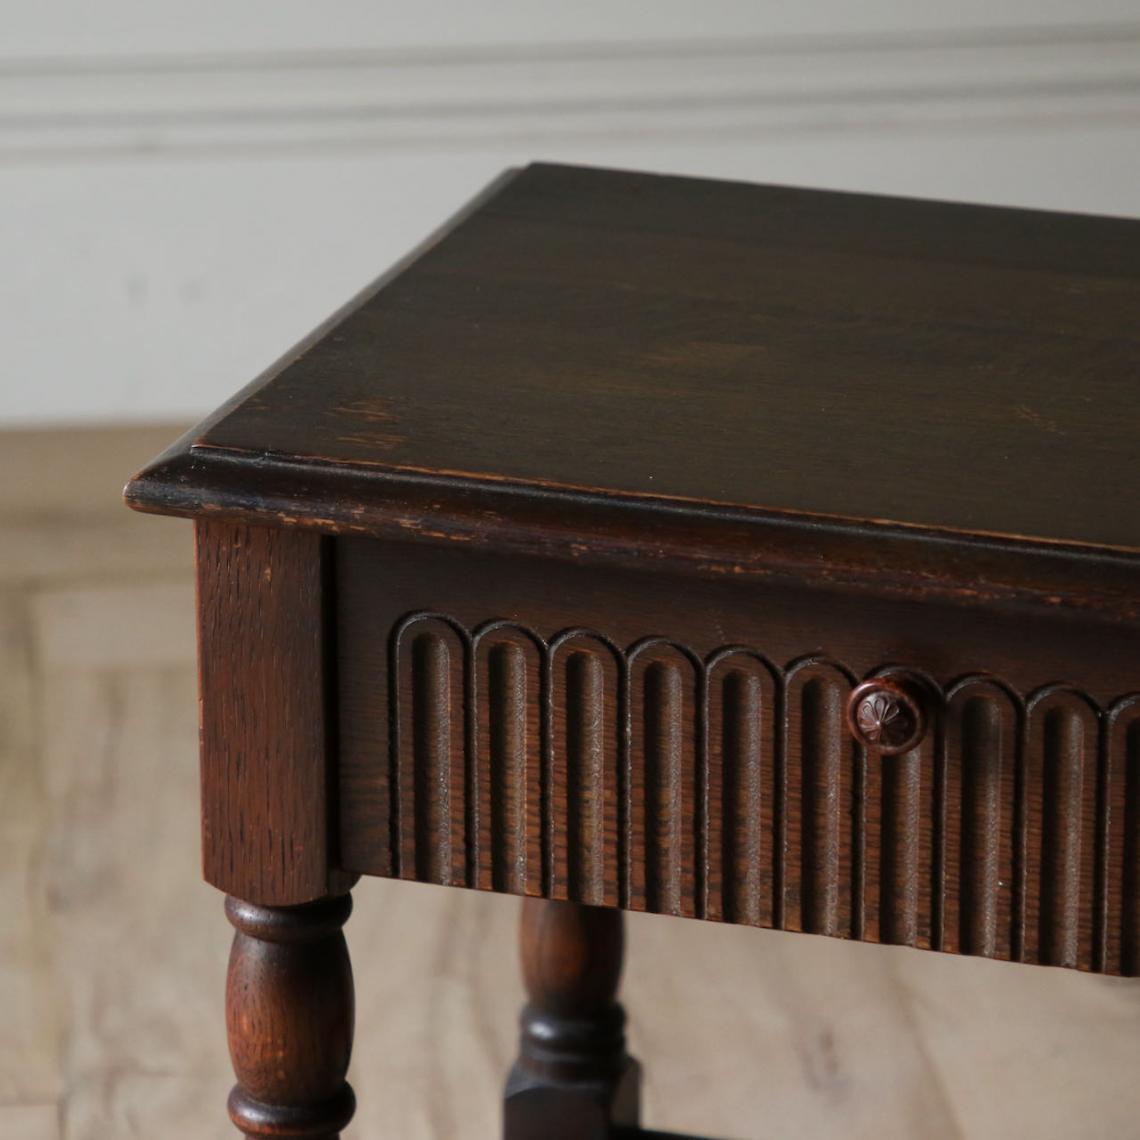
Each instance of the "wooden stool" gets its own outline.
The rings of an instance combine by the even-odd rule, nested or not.
[[[548,166],[506,175],[414,258],[372,289],[128,485],[131,506],[196,519],[199,589],[204,867],[236,930],[227,992],[235,1125],[249,1137],[333,1138],[351,1119],[352,978],[342,932],[357,875],[386,876],[524,895],[522,950],[529,1001],[504,1107],[508,1140],[587,1140],[637,1128],[639,1069],[627,1054],[618,990],[625,909],[1117,973],[1140,971],[1140,341],[1140,223]]]

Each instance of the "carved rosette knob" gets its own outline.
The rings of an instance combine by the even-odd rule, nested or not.
[[[912,750],[920,744],[927,731],[928,719],[924,705],[924,691],[920,682],[894,676],[882,676],[865,681],[852,691],[847,704],[847,720],[849,729],[855,738],[867,748],[887,756],[898,755]]]

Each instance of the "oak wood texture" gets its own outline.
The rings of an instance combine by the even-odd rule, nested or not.
[[[344,881],[335,868],[333,829],[334,771],[330,755],[332,726],[326,716],[326,540],[313,533],[204,521],[197,528],[203,866],[206,880],[223,891],[255,903],[282,906],[316,900]]]
[[[335,1140],[354,1115],[355,1097],[345,1079],[351,1055],[354,1023],[353,979],[342,927],[353,909],[348,894],[290,908],[257,906],[229,896],[225,911],[235,930],[227,980],[226,1004],[229,1047],[237,1083],[229,1098],[230,1119],[252,1140]]]
[[[1140,551],[1135,454],[1139,226],[1134,223],[538,166],[500,181],[435,243],[372,290],[128,485],[132,506],[199,519],[203,658],[203,789],[210,880],[260,906],[309,902],[361,873],[488,889],[563,903],[570,943],[583,905],[664,913],[1111,973],[1140,971],[1140,671]],[[592,1022],[543,1012],[524,1035],[520,1062],[547,1108],[565,1058],[541,1060],[536,1041]],[[905,709],[913,728],[894,738],[887,704],[864,706],[866,680]],[[586,1067],[618,1049],[587,1032]]]
[[[373,290],[135,480],[127,495],[141,509],[550,554],[570,559],[646,558],[707,573],[795,579],[809,573],[843,584],[912,593],[1136,615],[1139,477],[1134,458],[1140,420],[1132,390],[1140,359],[1133,314],[1140,309],[1140,226],[1138,222],[536,165],[500,182],[440,240]]]
[[[615,1125],[635,1129],[639,1119],[640,1068],[625,1050],[625,1013],[616,999],[624,952],[623,916],[620,911],[566,902],[524,899],[520,927],[520,957],[528,1001],[522,1015],[519,1056],[507,1081],[504,1102],[504,1140],[608,1140]]]
[[[861,601],[806,583],[798,589],[614,570],[340,539],[337,556],[341,851],[345,866],[354,871],[1114,973],[1140,969],[1136,866],[1140,797],[1140,629],[886,599]],[[917,748],[896,757],[863,747],[846,725],[846,704],[861,678],[920,693],[929,727]]]

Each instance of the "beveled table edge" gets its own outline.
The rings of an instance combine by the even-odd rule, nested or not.
[[[300,527],[334,535],[358,535],[563,559],[585,564],[618,563],[641,569],[875,592],[879,595],[1048,612],[1073,612],[1126,623],[1140,621],[1140,552],[926,528],[883,521],[822,518],[775,511],[541,487],[517,483],[295,460],[289,457],[228,451],[189,443],[201,433],[193,432],[134,477],[124,490],[129,506],[146,513],[231,520],[276,527]]]

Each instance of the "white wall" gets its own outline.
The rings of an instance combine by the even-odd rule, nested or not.
[[[767,2],[439,2],[260,0],[189,5],[132,0],[50,5],[0,0],[0,425],[193,417],[221,401],[409,247],[501,168],[535,158],[1140,216],[1140,13],[1133,0],[964,0],[953,5],[887,0],[831,0],[813,5]]]

